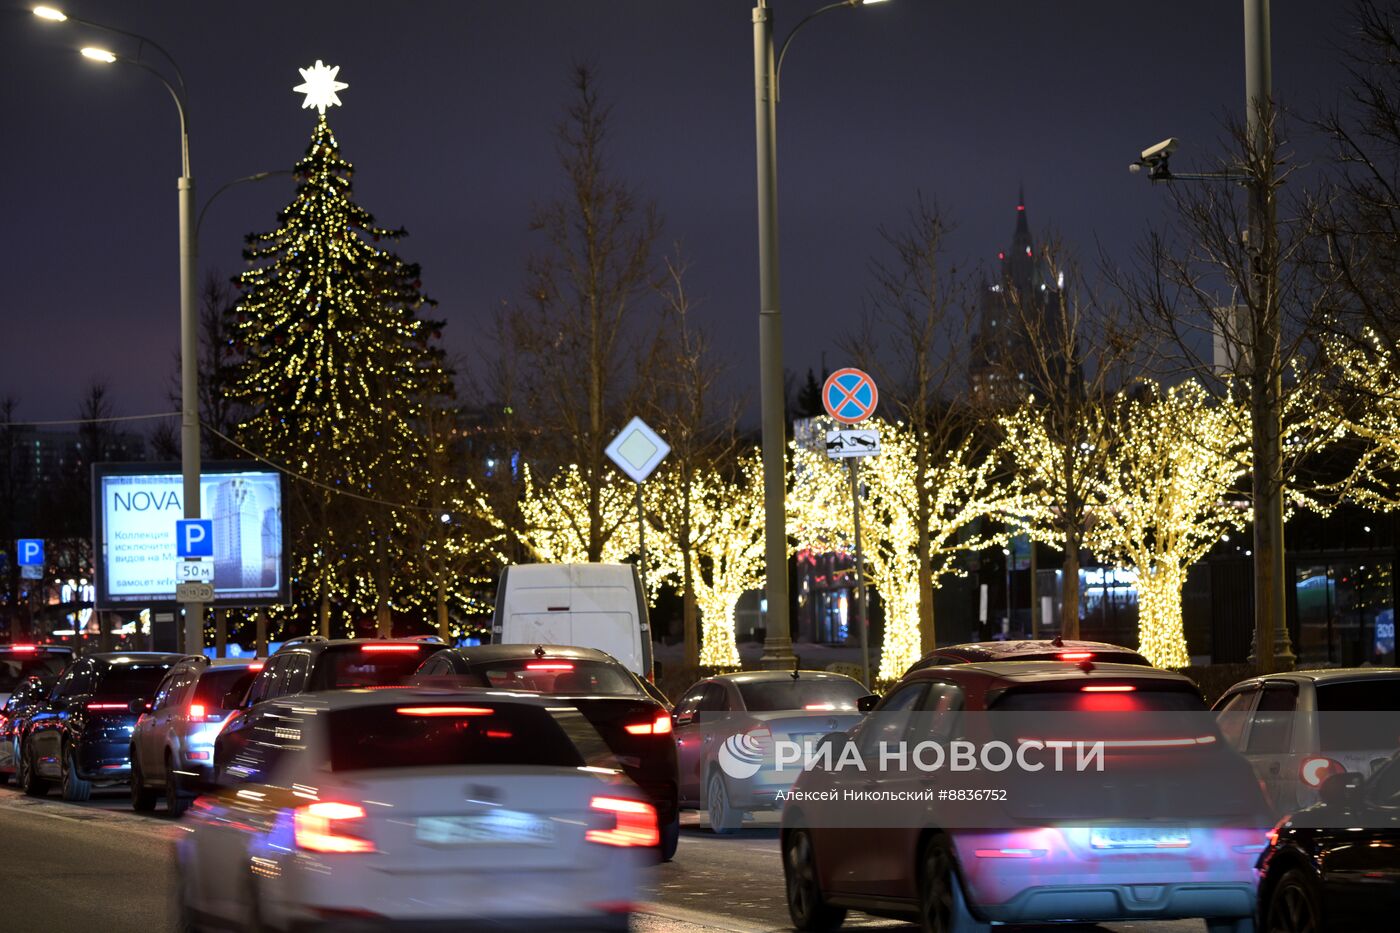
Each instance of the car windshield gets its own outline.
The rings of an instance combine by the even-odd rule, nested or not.
[[[466,676],[472,685],[560,696],[574,695],[640,697],[646,695],[632,674],[619,664],[595,660],[554,660],[529,658],[493,662],[471,666]]]
[[[200,676],[192,702],[210,709],[232,708],[232,705],[226,706],[225,699],[231,693],[235,694],[235,699],[240,698],[246,691],[248,686],[258,672],[250,667],[225,667],[206,669]]]
[[[332,711],[327,722],[331,767],[333,771],[473,765],[501,765],[579,767],[585,763],[582,754],[547,709],[519,704],[475,701],[461,702],[434,699]]]
[[[1316,691],[1321,748],[1325,752],[1394,750],[1400,739],[1400,688],[1400,677],[1317,684]]]
[[[329,649],[323,654],[318,665],[319,669],[311,689],[348,689],[360,687],[384,687],[405,684],[428,655],[437,650],[441,646],[398,643],[342,646]]]
[[[752,712],[785,711],[789,710],[856,711],[857,700],[869,692],[856,681],[842,677],[797,678],[772,681],[741,682],[737,685],[746,709]]]
[[[31,676],[46,678],[57,673],[72,659],[68,654],[52,654],[40,651],[28,653],[5,651],[0,653],[0,692],[11,692]]]
[[[110,666],[100,674],[94,694],[126,696],[134,698],[151,696],[167,671],[173,665],[168,664],[123,664]]]

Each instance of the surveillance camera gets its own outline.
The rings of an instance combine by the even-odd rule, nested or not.
[[[1178,138],[1168,138],[1142,151],[1141,158],[1144,162],[1150,162],[1160,160],[1165,158],[1178,147]]]

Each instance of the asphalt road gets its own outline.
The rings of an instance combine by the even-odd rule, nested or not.
[[[141,816],[130,811],[125,793],[99,793],[86,804],[67,804],[52,796],[43,800],[26,798],[10,787],[0,788],[0,908],[4,929],[68,933],[159,933],[173,929],[174,841],[183,830],[162,813]],[[633,923],[635,933],[763,933],[790,929],[782,889],[775,820],[764,815],[733,836],[713,836],[696,815],[686,814],[677,860],[654,869],[648,907]],[[1199,920],[1168,923],[1141,923],[1079,928],[1106,933],[1204,933]],[[852,914],[847,928],[912,933],[914,926]]]

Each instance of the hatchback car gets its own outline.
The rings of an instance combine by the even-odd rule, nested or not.
[[[130,786],[132,807],[139,812],[153,810],[160,794],[164,795],[169,813],[175,817],[184,812],[196,789],[212,776],[214,739],[239,705],[251,681],[263,667],[262,659],[209,659],[201,655],[188,657],[171,668],[157,688],[152,702],[136,722],[130,741]]]
[[[20,739],[30,711],[47,698],[52,682],[35,675],[29,677],[27,681],[17,686],[0,708],[0,783],[6,783],[17,770],[19,758]]]
[[[798,771],[759,766],[750,774],[739,774],[748,768],[721,768],[721,754],[764,756],[776,739],[815,740],[827,733],[848,729],[859,721],[858,702],[870,693],[860,682],[840,674],[817,671],[761,671],[719,675],[698,682],[687,691],[674,710],[681,806],[705,809],[712,831],[723,835],[740,827],[746,811],[780,809],[782,793],[790,788]]]
[[[1049,640],[992,641],[945,646],[931,651],[910,667],[907,673],[929,667],[964,663],[1018,660],[1111,663],[1120,663],[1151,666],[1149,661],[1135,650],[1113,644],[1076,640],[1065,641],[1057,637]]]
[[[1400,910],[1400,756],[1389,760],[1368,778],[1354,771],[1332,775],[1322,784],[1319,802],[1281,821],[1269,835],[1269,845],[1260,860],[1260,907],[1265,929],[1273,933],[1359,933],[1394,930]]]
[[[821,746],[843,745],[837,763],[804,768],[783,811],[781,846],[790,914],[799,930],[835,930],[852,907],[882,916],[916,917],[928,931],[985,931],[991,923],[1102,922],[1205,917],[1209,930],[1251,931],[1256,885],[1254,866],[1270,822],[1248,765],[1220,739],[1198,690],[1184,676],[1135,665],[1081,665],[1022,661],[929,668],[907,675],[853,731],[823,738]],[[1009,768],[987,763],[962,771],[887,765],[886,748],[969,747],[991,753],[994,741],[1041,750],[1042,757]],[[1099,769],[1045,765],[1049,750],[1082,742],[1100,747]]]
[[[460,687],[486,687],[539,694],[565,700],[581,711],[607,743],[629,778],[645,791],[658,812],[661,825],[659,854],[664,861],[673,857],[679,840],[679,813],[677,797],[677,759],[670,710],[654,699],[641,679],[618,660],[600,650],[575,646],[497,644],[444,650],[425,660],[415,682],[442,683]]]
[[[226,786],[194,802],[177,846],[180,904],[184,928],[235,927],[251,930],[485,929],[625,931],[639,892],[639,871],[658,839],[656,809],[612,762],[607,745],[577,709],[540,696],[493,691],[458,692],[412,688],[311,693],[262,703],[248,712],[254,736],[221,771]]]
[[[20,743],[19,783],[30,796],[43,796],[52,782],[59,781],[65,801],[88,800],[94,787],[128,783],[130,765],[130,739],[140,711],[149,702],[167,671],[186,656],[151,652],[96,653],[72,662],[59,676],[48,697],[28,714],[26,727]]]
[[[1214,705],[1222,735],[1249,760],[1277,816],[1316,804],[1320,787],[1329,776],[1345,772],[1368,774],[1390,759],[1400,745],[1400,729],[1396,728],[1396,714],[1400,712],[1400,668],[1356,668],[1288,672],[1252,678],[1229,688]]]
[[[68,646],[25,644],[2,644],[0,648],[0,707],[4,704],[13,690],[24,683],[33,675],[49,681],[73,660],[73,650]]]

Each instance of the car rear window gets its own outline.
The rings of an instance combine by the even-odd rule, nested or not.
[[[331,711],[327,723],[332,771],[467,765],[500,765],[582,767],[585,758],[548,710],[532,706],[474,701],[418,701]]]
[[[1317,709],[1324,715],[1318,716],[1321,750],[1335,752],[1372,750],[1376,751],[1393,750],[1400,740],[1400,678],[1377,678],[1357,681],[1318,684],[1316,688]]]
[[[869,692],[858,682],[844,678],[799,678],[780,681],[742,682],[737,685],[746,709],[753,712],[796,710],[840,710],[855,711],[857,700]]]
[[[138,697],[150,697],[172,664],[121,664],[110,666],[101,672],[94,693],[99,694]]]
[[[245,667],[208,668],[200,676],[192,702],[213,709],[231,708],[225,706],[225,699],[231,693],[236,693],[235,699],[241,698],[256,675],[258,671]]]
[[[44,652],[27,653],[4,651],[0,653],[0,692],[13,692],[14,688],[32,676],[47,678],[57,673],[73,659],[69,654],[52,654]]]
[[[330,648],[323,652],[317,663],[317,670],[310,688],[314,690],[398,686],[406,683],[426,658],[441,647],[436,645],[416,645],[395,643],[340,646]]]
[[[466,676],[472,685],[550,695],[569,696],[585,695],[602,696],[639,697],[647,695],[628,670],[619,664],[596,660],[554,660],[529,658],[493,662],[471,666]]]

